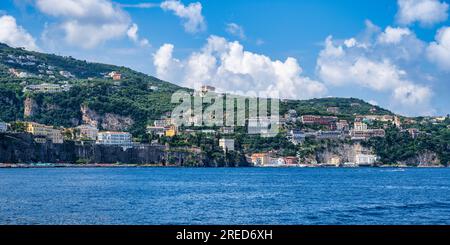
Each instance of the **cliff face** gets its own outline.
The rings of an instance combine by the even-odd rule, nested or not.
[[[38,106],[34,99],[27,97],[24,102],[24,117],[30,117],[36,115],[38,112],[39,107]]]
[[[326,163],[332,163],[332,159],[338,159],[340,163],[351,162],[355,162],[355,158],[357,154],[373,154],[371,149],[362,146],[358,143],[354,144],[349,144],[329,145],[320,149],[316,150],[313,154],[307,156],[303,156],[303,163],[309,164]]]
[[[60,144],[52,144],[51,142],[43,143],[36,143],[31,135],[25,133],[17,134],[10,134],[0,133],[0,162],[5,163],[34,163],[38,162],[53,163],[75,163],[79,162],[88,163],[121,163],[140,164],[163,163],[167,162],[167,156],[164,147],[158,146],[143,145],[124,150],[123,151],[122,147],[97,145],[92,143],[80,144],[70,141]],[[173,164],[179,164],[176,160]]]
[[[129,129],[134,123],[134,120],[130,117],[121,116],[114,114],[110,113],[106,113],[103,115],[99,115],[96,111],[92,110],[83,104],[80,109],[82,114],[82,119],[83,123],[99,128],[106,130],[121,131]]]

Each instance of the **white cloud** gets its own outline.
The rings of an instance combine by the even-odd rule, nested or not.
[[[241,39],[245,39],[246,37],[245,32],[242,26],[239,25],[235,23],[228,23],[226,26],[226,30],[228,33]]]
[[[391,97],[390,108],[409,115],[414,114],[430,114],[433,110],[430,105],[430,100],[433,93],[430,87],[426,85],[419,84],[410,79],[408,70],[400,68],[400,64],[421,58],[419,54],[423,52],[424,48],[424,43],[417,39],[413,33],[406,29],[388,27],[384,32],[378,31],[371,31],[373,38],[364,37],[365,40],[359,40],[356,38],[347,39],[341,45],[330,36],[325,41],[325,47],[320,53],[317,62],[317,74],[324,82],[333,86],[343,86],[352,87],[357,86],[370,89],[375,93],[388,93]],[[374,30],[372,25],[367,27]]]
[[[149,45],[149,41],[146,39],[140,39],[138,33],[138,25],[134,23],[133,23],[131,27],[129,28],[127,32],[127,36],[133,41],[143,47],[147,46]]]
[[[206,24],[204,18],[202,14],[202,5],[198,2],[192,3],[187,6],[183,5],[182,1],[174,0],[168,0],[161,3],[161,8],[166,11],[172,11],[177,16],[184,19],[184,27],[185,31],[191,33],[195,33],[200,32],[206,30]]]
[[[378,39],[378,40],[380,43],[389,44],[395,44],[400,43],[400,42],[404,36],[407,36],[412,34],[410,30],[407,28],[395,28],[388,26],[385,31],[386,32],[381,33]]]
[[[11,16],[7,15],[0,16],[0,41],[9,45],[13,47],[23,47],[28,50],[32,50],[34,51],[38,50],[35,39],[21,26],[17,25],[15,18]]]
[[[134,25],[132,25],[130,16],[118,6],[113,4],[110,0],[36,0],[36,6],[41,12],[59,19],[60,21],[56,26],[48,27],[45,31],[45,37],[51,39],[58,38],[62,35],[65,41],[69,44],[75,46],[79,46],[86,49],[95,47],[109,40],[122,38],[130,34],[134,29]],[[134,41],[133,37],[129,37]]]
[[[150,3],[142,2],[144,3],[128,4],[123,4],[119,3],[118,5],[123,8],[134,8],[147,9],[152,8],[159,7],[159,4],[154,3]]]
[[[448,16],[448,4],[439,0],[398,0],[398,5],[399,9],[397,15],[397,19],[399,23],[407,25],[412,23],[417,22],[424,26],[430,26],[437,23],[447,20]]]
[[[272,60],[267,56],[246,51],[242,45],[238,42],[229,42],[224,38],[216,36],[210,36],[205,46],[199,52],[194,52],[187,58],[182,61],[172,58],[173,45],[169,44],[163,45],[154,55],[154,64],[156,68],[158,76],[164,79],[170,78],[178,80],[172,80],[184,86],[196,88],[203,84],[210,84],[222,91],[247,93],[251,92],[256,93],[262,93],[274,95],[274,92],[279,91],[279,96],[283,98],[298,99],[310,98],[324,95],[326,92],[326,88],[323,84],[301,75],[302,69],[299,65],[296,59],[289,57],[284,62],[279,60]]]
[[[445,27],[438,30],[436,37],[436,41],[431,43],[430,44],[427,49],[427,56],[430,61],[438,65],[441,69],[445,70],[450,71],[450,27]]]

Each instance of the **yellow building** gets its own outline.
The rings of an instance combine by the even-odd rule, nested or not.
[[[165,136],[168,137],[174,137],[176,134],[176,128],[174,127],[169,127],[171,128],[167,128],[165,131]]]
[[[55,129],[51,126],[44,125],[33,122],[27,122],[26,125],[26,132],[33,134],[35,136],[43,136],[48,138],[52,140],[53,143],[58,144],[62,144],[63,142],[63,136],[61,132],[61,130]]]

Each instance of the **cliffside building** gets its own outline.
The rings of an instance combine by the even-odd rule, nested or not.
[[[51,126],[44,125],[33,122],[27,122],[26,125],[26,132],[33,134],[35,136],[41,136],[40,138],[44,137],[51,140],[54,144],[62,144],[64,141],[63,136],[61,130],[57,129],[56,129]]]
[[[95,127],[88,125],[81,125],[75,128],[79,130],[79,134],[78,137],[82,139],[94,140],[94,142],[97,138],[98,133],[98,129]]]
[[[116,145],[126,147],[131,147],[132,143],[132,136],[130,133],[126,132],[117,132],[107,131],[105,132],[99,132],[97,138],[97,144],[108,145]]]
[[[224,151],[225,152],[233,151],[235,150],[234,147],[235,142],[234,139],[226,139],[224,138],[219,140],[219,145]]]

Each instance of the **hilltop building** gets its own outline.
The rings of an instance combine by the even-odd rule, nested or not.
[[[339,112],[339,108],[337,107],[328,107],[327,110],[327,112],[335,114],[338,114]]]

